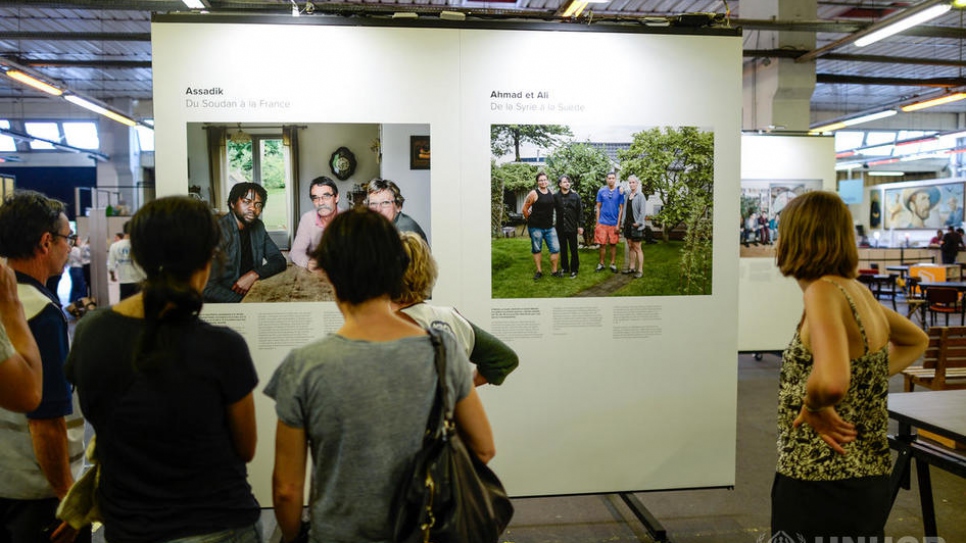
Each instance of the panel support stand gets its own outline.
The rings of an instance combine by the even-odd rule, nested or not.
[[[653,539],[657,542],[664,542],[671,543],[667,537],[667,531],[663,526],[640,501],[633,493],[622,492],[618,494],[631,511],[643,525]]]

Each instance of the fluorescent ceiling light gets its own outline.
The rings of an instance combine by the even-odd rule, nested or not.
[[[587,6],[589,1],[585,0],[571,0],[571,2],[563,14],[563,17],[578,17]]]
[[[193,9],[207,9],[207,6],[200,0],[182,0],[186,7]]]
[[[876,176],[895,177],[904,176],[905,172],[889,171],[868,171],[868,175],[872,176]]]
[[[950,94],[936,98],[915,103],[900,107],[903,112],[911,112],[954,102],[961,100],[966,99],[966,92],[960,92],[958,93]]]
[[[25,73],[18,70],[9,70],[5,72],[7,76],[29,86],[55,96],[60,96],[63,92],[62,90],[28,75]]]
[[[131,127],[136,126],[137,123],[134,120],[112,111],[106,108],[74,95],[67,95],[63,97],[68,101],[74,104],[89,110]]]
[[[862,116],[844,120],[843,122],[848,126],[852,126],[892,116],[897,114],[897,110],[890,109],[887,110]]]
[[[966,0],[954,0],[952,3],[953,6],[959,8],[966,7]]]
[[[890,109],[882,111],[836,122],[814,128],[809,130],[809,134],[817,134],[825,132],[831,132],[846,127],[864,123],[892,116],[898,114],[897,110]]]
[[[949,11],[952,6],[947,3],[943,3],[924,10],[911,16],[907,17],[859,39],[854,43],[858,47],[863,47],[933,19]]]

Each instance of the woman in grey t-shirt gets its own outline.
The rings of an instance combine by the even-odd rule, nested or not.
[[[340,213],[325,230],[319,245],[312,255],[333,286],[345,323],[337,332],[291,352],[274,374],[264,392],[277,401],[276,459],[273,480],[273,496],[276,516],[285,542],[299,535],[308,453],[313,460],[310,540],[315,541],[383,542],[392,540],[391,501],[414,454],[419,451],[437,386],[433,347],[426,331],[400,317],[389,308],[392,297],[398,295],[408,261],[395,226],[379,214],[362,208]],[[481,402],[472,385],[468,359],[451,336],[444,334],[450,397],[454,398],[456,423],[468,447],[486,463],[495,453],[491,430]]]

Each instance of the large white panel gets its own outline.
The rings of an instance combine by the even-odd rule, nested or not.
[[[432,178],[455,180],[458,176],[458,36],[458,32],[346,27],[157,23],[152,26],[155,89],[157,194],[185,194],[188,185],[187,124],[208,122],[233,123],[310,124],[301,137],[306,141],[327,141],[311,123],[381,124],[416,125],[451,137],[433,138]],[[247,339],[262,382],[255,397],[260,438],[256,456],[249,469],[253,487],[262,505],[271,503],[270,481],[274,454],[274,403],[259,392],[289,349],[340,327],[342,319],[334,303],[300,303],[296,304],[206,304],[205,318],[237,328]],[[306,183],[318,175],[333,175],[325,169],[329,156],[302,155],[302,180]],[[458,182],[433,183],[431,201],[458,202]],[[433,207],[431,225],[459,224],[458,205]],[[457,247],[458,229],[436,226],[431,233],[434,245]],[[345,185],[367,182],[376,172],[393,180],[392,174],[371,163]],[[444,269],[455,269],[458,252],[439,250],[436,255]],[[223,95],[187,95],[187,89],[220,89]],[[351,149],[360,161],[373,155],[357,142]],[[403,185],[420,182],[407,169]],[[230,44],[246,44],[243,54]],[[406,205],[406,212],[426,212]]]
[[[616,126],[695,126],[715,132],[715,233],[713,295],[688,297],[495,300],[489,299],[489,252],[477,250],[464,253],[466,284],[462,307],[478,322],[490,322],[495,330],[529,328],[531,337],[511,341],[522,357],[521,368],[501,387],[482,391],[500,449],[494,464],[514,494],[529,495],[731,485],[734,480],[735,428],[735,325],[737,245],[729,218],[737,211],[740,90],[740,44],[735,39],[558,32],[497,32],[467,31],[462,34],[463,67],[462,81],[464,224],[488,224],[489,206],[469,204],[488,201],[489,126],[493,124],[550,124]],[[654,315],[654,336],[630,339],[620,337],[618,323],[627,310]],[[464,229],[465,247],[488,247],[488,232],[481,227]],[[558,327],[554,320],[562,314],[588,316],[579,328]],[[492,99],[493,93],[522,93],[521,99]],[[581,269],[591,273],[595,262],[584,262]],[[518,309],[529,316],[505,318]]]
[[[519,308],[531,312],[532,337],[507,339],[521,355],[521,367],[501,386],[480,390],[496,434],[498,454],[493,464],[514,496],[720,486],[734,484],[737,326],[737,247],[732,218],[738,214],[741,43],[739,38],[658,36],[612,33],[456,30],[313,26],[156,23],[153,27],[158,194],[182,193],[187,189],[186,122],[367,123],[429,126],[432,135],[431,214],[433,249],[443,271],[433,301],[456,305],[475,322],[496,332],[509,325],[500,312]],[[495,123],[618,126],[693,126],[715,133],[714,235],[712,295],[683,297],[496,300],[490,298],[490,261],[489,127]],[[206,305],[205,317],[234,326],[246,335],[264,384],[289,347],[339,327],[341,320],[334,304]],[[272,405],[259,394],[257,404],[261,441],[250,473],[260,501],[268,503],[274,420]],[[653,326],[647,337],[621,338],[615,333],[615,322],[630,312],[649,315]],[[491,92],[548,92],[549,98],[520,107],[494,109]],[[579,329],[554,329],[553,314],[573,311],[600,316]],[[185,94],[188,88],[222,88],[224,93],[207,104]],[[296,329],[286,345],[265,334],[264,329]],[[248,43],[245,54],[228,53],[227,44]],[[424,181],[407,170],[405,178],[416,184]],[[386,137],[410,135],[405,126]]]
[[[767,351],[782,350],[788,343],[802,313],[802,292],[795,281],[780,274],[772,258],[741,258],[739,263],[738,336],[738,348],[742,351]],[[765,135],[744,134],[741,139],[741,179],[774,181],[810,179],[820,179],[824,190],[835,191],[835,162],[834,139],[830,137]]]

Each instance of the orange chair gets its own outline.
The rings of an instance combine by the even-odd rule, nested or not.
[[[931,318],[930,321],[933,326],[936,320],[936,314],[941,313],[945,314],[945,326],[949,327],[949,315],[955,313],[959,313],[961,317],[961,326],[964,322],[963,307],[960,303],[958,290],[949,288],[932,287],[926,290],[925,295],[927,307],[927,311]]]

